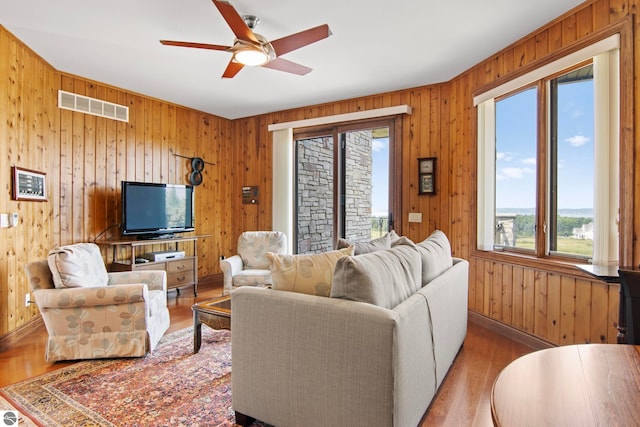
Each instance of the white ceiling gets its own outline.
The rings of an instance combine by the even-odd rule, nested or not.
[[[579,4],[584,0],[332,0],[317,1],[287,0],[230,0],[240,14],[255,14],[262,20],[255,31],[271,40],[327,23],[334,34],[329,38],[286,54],[283,58],[314,68],[310,74],[299,76],[264,68],[245,67],[233,80],[220,78],[231,56],[226,52],[160,46],[159,39],[165,39],[231,45],[235,37],[210,0],[5,0],[0,3],[0,23],[59,70],[231,119],[447,81],[486,58]]]

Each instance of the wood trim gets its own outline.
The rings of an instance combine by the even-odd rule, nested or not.
[[[634,265],[633,259],[634,239],[634,203],[636,195],[634,184],[637,180],[635,165],[635,130],[634,117],[636,113],[634,100],[637,96],[637,91],[634,91],[635,67],[634,31],[635,15],[631,16],[620,25],[620,105],[619,118],[620,122],[619,147],[620,180],[619,185],[619,265]],[[628,97],[627,94],[635,94]]]
[[[517,70],[497,78],[490,83],[479,87],[472,91],[471,96],[475,97],[505,84],[512,80],[518,78],[546,65],[556,61],[571,54],[618,33],[623,37],[623,33],[631,31],[632,19],[629,17],[616,24],[589,35],[578,41],[549,54],[522,67]]]
[[[37,316],[31,319],[24,324],[13,330],[5,334],[0,337],[0,352],[6,351],[9,347],[14,345],[24,337],[32,334],[36,331],[44,326],[44,323],[41,315],[39,313]]]
[[[491,331],[499,334],[533,349],[538,350],[555,347],[555,345],[549,342],[515,328],[506,324],[502,323],[471,310],[468,310],[468,320]]]
[[[298,120],[268,125],[268,130],[273,131],[291,128],[295,129],[300,128],[308,128],[322,125],[343,123],[347,123],[359,120],[381,118],[388,116],[393,116],[401,114],[412,114],[412,107],[409,105],[398,105],[398,106],[374,109],[334,115],[324,116],[308,119]]]

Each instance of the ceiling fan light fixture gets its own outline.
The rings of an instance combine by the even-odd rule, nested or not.
[[[234,60],[246,66],[258,66],[263,65],[269,61],[270,57],[266,52],[261,49],[249,47],[235,51],[234,56]]]

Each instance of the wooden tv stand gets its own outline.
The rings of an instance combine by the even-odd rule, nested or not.
[[[112,247],[112,261],[109,268],[111,272],[145,270],[165,270],[167,274],[167,290],[175,289],[179,294],[180,288],[193,286],[194,296],[197,296],[197,285],[198,281],[197,268],[197,239],[209,236],[203,235],[198,236],[176,237],[171,238],[140,240],[113,240],[95,241],[100,245]],[[167,250],[180,250],[180,244],[188,244],[193,243],[193,255],[157,261],[136,262],[136,259],[142,255],[136,248],[154,245],[161,245]],[[118,259],[117,252],[119,248],[124,248],[129,256],[125,259]]]

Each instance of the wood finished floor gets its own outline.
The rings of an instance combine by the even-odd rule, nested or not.
[[[492,426],[489,401],[491,388],[497,374],[509,363],[520,356],[532,351],[533,349],[474,323],[470,322],[468,326],[468,333],[464,344],[439,391],[419,427],[434,426]],[[68,365],[74,362],[63,362],[49,363],[44,360],[44,348],[46,332],[43,326],[35,332],[13,344],[5,351],[0,353],[0,388]],[[175,291],[170,291],[168,301],[171,318],[169,333],[192,325],[192,314],[191,307],[193,303],[221,295],[221,281],[202,280],[199,285],[197,298],[193,297],[192,289],[183,289],[178,296]]]

